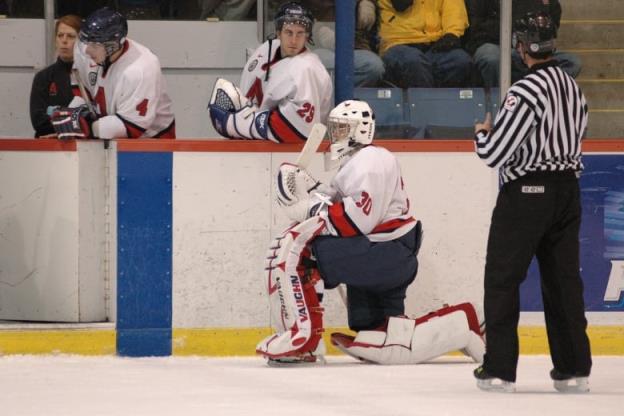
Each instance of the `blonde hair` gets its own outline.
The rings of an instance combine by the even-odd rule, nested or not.
[[[62,23],[73,28],[77,33],[80,31],[82,20],[79,16],[70,14],[59,17],[55,25],[55,33],[57,35],[60,24]]]

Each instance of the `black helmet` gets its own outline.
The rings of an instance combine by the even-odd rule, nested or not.
[[[314,18],[311,12],[307,8],[296,2],[287,2],[280,6],[280,7],[276,13],[274,20],[276,31],[281,31],[284,24],[298,24],[304,26],[307,33],[311,34]]]
[[[512,45],[515,49],[519,41],[524,44],[530,56],[536,58],[542,58],[551,54],[556,50],[555,38],[557,37],[556,29],[549,15],[543,12],[535,13],[532,12],[515,22],[512,37]]]
[[[128,26],[126,18],[118,12],[106,7],[97,10],[87,17],[81,27],[79,37],[82,42],[86,43],[90,42],[103,43],[114,42],[120,45],[127,35],[128,30]]]

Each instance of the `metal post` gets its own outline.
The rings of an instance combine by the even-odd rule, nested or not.
[[[499,102],[502,102],[511,84],[511,51],[512,15],[512,0],[500,0],[500,66],[499,70],[500,76],[500,97]]]
[[[55,41],[55,0],[45,0],[44,7],[44,19],[45,17],[44,26],[45,51],[46,61],[46,65],[50,65],[54,62],[56,58]]]
[[[266,37],[266,24],[267,20],[265,14],[265,0],[257,0],[257,38],[258,42],[263,43]]]
[[[355,0],[343,0],[335,2],[336,29],[335,54],[335,103],[339,103],[345,100],[353,98],[354,78],[354,63],[353,54],[355,42],[355,11],[356,7]]]

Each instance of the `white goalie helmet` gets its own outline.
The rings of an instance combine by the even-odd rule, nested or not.
[[[347,100],[336,106],[330,113],[328,119],[328,132],[330,140],[330,146],[331,160],[336,161],[341,159],[351,154],[356,150],[371,143],[373,140],[375,129],[374,113],[367,102],[358,100]]]

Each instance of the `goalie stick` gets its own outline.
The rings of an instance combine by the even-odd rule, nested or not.
[[[305,143],[303,148],[299,154],[295,163],[298,166],[304,169],[309,165],[313,156],[316,152],[320,144],[325,136],[326,130],[326,126],[321,123],[314,124],[310,133]]]
[[[299,167],[306,169],[325,136],[327,128],[321,123],[314,124],[306,142],[303,148],[299,154],[295,163]],[[344,305],[347,306],[347,295],[345,286],[341,284],[337,288],[338,293],[341,300]]]

